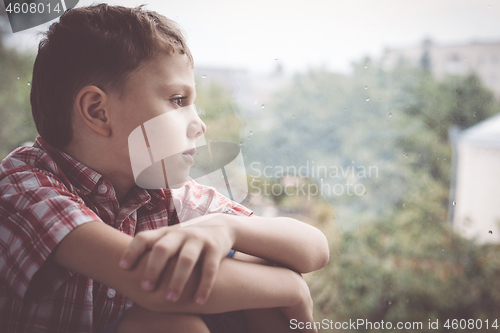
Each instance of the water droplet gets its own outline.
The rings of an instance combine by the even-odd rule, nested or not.
[[[406,154],[403,155],[405,156],[403,157],[408,158],[408,155]]]
[[[402,207],[405,207],[405,203],[404,204],[403,202]]]
[[[367,98],[366,99],[367,102],[371,100],[370,99],[369,97]]]
[[[247,139],[250,139],[250,136],[247,136]]]
[[[366,91],[368,88],[366,84],[365,89]]]
[[[492,230],[489,230],[489,234],[492,234]]]
[[[295,116],[295,115],[293,115],[292,117],[294,120]]]
[[[454,207],[456,205],[456,201],[453,201],[452,205],[453,204]]]
[[[369,67],[367,65],[363,68],[367,69]]]
[[[250,131],[250,135],[253,135],[253,131]]]
[[[263,104],[262,103],[261,108],[265,108],[265,105]]]
[[[389,305],[393,304],[392,303],[392,301],[389,301]]]
[[[275,61],[278,61],[280,59],[276,58],[275,57]]]
[[[444,249],[442,249],[442,252],[444,252]]]
[[[388,113],[390,114],[387,116],[392,117],[392,113]]]
[[[379,98],[378,101],[381,101],[381,98]]]
[[[202,75],[203,80],[204,79],[207,78],[207,75]]]
[[[476,117],[476,112],[475,113],[474,111],[473,116]]]
[[[20,78],[21,77],[17,77],[18,81]]]

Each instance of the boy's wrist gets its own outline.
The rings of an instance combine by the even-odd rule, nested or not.
[[[235,246],[236,246],[240,237],[241,231],[240,232],[241,227],[240,226],[241,222],[238,218],[238,216],[231,215],[227,214],[221,214],[220,216],[222,219],[223,224],[228,228],[233,244],[232,250],[233,249],[237,250]]]

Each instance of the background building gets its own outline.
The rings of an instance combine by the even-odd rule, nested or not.
[[[468,238],[476,238],[479,243],[492,242],[500,242],[500,115],[496,115],[462,132],[457,143],[458,156],[453,226],[459,233]]]
[[[387,49],[384,58],[384,64],[386,68],[390,69],[405,61],[409,62],[410,64],[422,66],[429,69],[437,78],[443,78],[446,74],[463,75],[467,75],[473,73],[480,77],[486,86],[493,90],[498,98],[500,98],[500,42],[485,43],[475,42],[465,44],[451,45],[439,45],[435,44],[430,40],[424,40],[421,45],[409,48]]]

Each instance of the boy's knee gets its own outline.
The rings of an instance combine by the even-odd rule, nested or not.
[[[210,332],[203,320],[197,315],[172,314],[164,313],[154,313],[143,309],[139,309],[130,309],[120,322],[117,329],[117,333],[141,333],[145,332],[152,333],[210,333]]]

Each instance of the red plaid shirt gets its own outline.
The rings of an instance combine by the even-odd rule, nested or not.
[[[114,290],[87,277],[73,272],[47,259],[49,255],[63,238],[77,226],[90,221],[101,221],[131,236],[140,231],[154,229],[200,215],[218,212],[248,216],[253,213],[246,208],[224,197],[212,188],[203,186],[191,181],[177,191],[150,190],[134,187],[129,193],[125,204],[119,205],[112,185],[99,174],[38,138],[33,147],[18,148],[0,163],[0,327],[2,332],[100,332],[118,317],[133,302]]]

